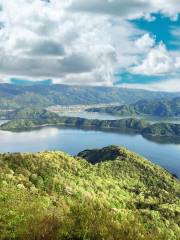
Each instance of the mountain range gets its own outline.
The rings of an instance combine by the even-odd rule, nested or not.
[[[15,109],[25,107],[46,107],[54,105],[65,105],[86,104],[109,103],[130,104],[144,99],[148,100],[155,99],[171,99],[176,97],[180,97],[180,93],[154,92],[144,90],[128,89],[121,88],[115,87],[102,87],[80,86],[72,86],[56,84],[49,85],[43,84],[24,85],[10,84],[0,84],[0,109]]]

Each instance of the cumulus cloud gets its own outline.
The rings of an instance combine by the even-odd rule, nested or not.
[[[177,15],[180,11],[180,1],[178,0],[166,0],[168,1],[160,0],[148,0],[150,1],[144,0],[103,0],[105,1],[99,0],[92,0],[88,2],[83,0],[71,0],[72,4],[69,6],[71,10],[76,11],[89,12],[93,14],[104,14],[116,16],[121,17],[128,19],[133,19],[141,17],[144,17],[150,20],[152,19],[151,16],[152,13],[160,12],[167,16],[171,17],[172,19],[176,19]]]
[[[138,84],[121,84],[121,87],[127,88],[144,89],[154,91],[159,91],[176,92],[180,92],[180,78],[173,78],[175,79],[171,79],[159,81],[147,84],[140,83]]]
[[[154,48],[152,48],[146,57],[140,65],[135,66],[131,68],[131,72],[135,74],[142,74],[151,76],[152,75],[161,75],[173,73],[177,71],[179,66],[179,57],[175,57],[169,52],[167,50],[164,44],[160,43],[162,44],[160,44]]]
[[[27,50],[26,54],[29,55],[40,57],[41,56],[43,57],[47,56],[52,57],[56,57],[61,56],[65,54],[64,46],[63,46],[58,42],[53,41],[49,40],[45,40],[41,41],[41,40],[34,43],[29,51]]]
[[[132,73],[138,73],[149,75],[163,74],[176,71],[179,67],[179,58],[180,54],[175,57],[176,61],[173,61],[173,57],[163,45],[156,45],[155,37],[144,31],[138,29],[127,20],[144,17],[148,20],[152,20],[151,14],[155,12],[161,12],[165,15],[175,19],[178,12],[180,12],[180,2],[176,0],[167,1],[161,0],[93,0],[89,1],[81,0],[20,0],[14,1],[0,0],[0,76],[5,79],[12,76],[16,77],[51,78],[56,82],[62,83],[75,84],[113,85],[114,77],[115,73],[120,73],[128,70]]]
[[[91,58],[80,56],[82,55],[72,55],[59,60],[55,59],[48,59],[39,58],[33,59],[35,58],[19,58],[9,57],[1,59],[0,62],[1,74],[7,75],[8,74],[12,76],[22,76],[27,77],[25,76],[31,77],[31,76],[40,78],[41,77],[56,78],[60,78],[64,77],[65,74],[73,74],[71,73],[77,74],[86,72],[90,72],[94,67],[94,63],[92,62]]]
[[[154,38],[150,36],[151,35],[147,33],[145,34],[141,37],[136,40],[135,43],[136,47],[137,47],[141,50],[149,50],[149,48],[152,48],[155,44],[155,40]]]
[[[160,0],[150,0],[150,3],[151,1],[153,5],[157,12],[158,11],[159,11],[166,16],[170,17],[172,20],[176,20],[178,16],[178,15],[180,12],[180,1],[178,0],[166,0],[168,1]]]
[[[5,26],[0,32],[1,41],[0,45],[1,53],[0,67],[1,75],[8,76],[18,76],[39,78],[41,77],[52,78],[56,81],[63,82],[67,79],[67,83],[75,83],[84,84],[86,74],[89,84],[93,84],[97,81],[96,85],[103,84],[110,85],[113,81],[113,73],[131,65],[137,60],[135,56],[137,52],[134,48],[132,37],[142,35],[143,33],[124,20],[114,20],[109,18],[96,16],[92,19],[91,17],[85,14],[73,14],[66,11],[63,2],[59,3],[59,1],[45,2],[34,0],[20,0],[22,11],[19,12],[18,5],[14,2],[2,1],[3,5],[3,19]]]
[[[85,1],[83,0],[74,0],[70,6],[69,8],[73,11],[82,12],[89,12],[95,14],[102,14],[118,16],[118,17],[133,18],[139,17],[145,15],[150,12],[151,6],[151,5],[149,1],[135,0],[104,0],[106,1],[98,0]]]

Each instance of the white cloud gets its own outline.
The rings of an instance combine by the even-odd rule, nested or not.
[[[147,33],[145,34],[141,37],[136,40],[135,43],[136,47],[137,47],[141,50],[149,50],[149,48],[152,48],[155,44],[155,39],[152,37]]]
[[[108,85],[112,84],[114,72],[119,71],[136,62],[136,58],[137,50],[134,48],[133,37],[140,36],[144,33],[135,28],[129,23],[125,21],[101,16],[94,16],[93,18],[87,14],[73,14],[66,11],[63,3],[55,0],[49,4],[41,1],[33,0],[19,0],[19,2],[12,2],[1,0],[3,7],[3,19],[5,26],[0,32],[1,41],[0,46],[1,51],[0,70],[1,75],[7,80],[7,76],[16,76],[40,78],[44,77],[53,78],[55,81],[71,83],[86,84],[85,74],[89,84],[94,84],[98,85],[103,84]],[[21,5],[21,11],[19,11],[19,5]]]
[[[72,0],[72,3],[69,8],[73,11],[82,12],[87,12],[95,14],[103,14],[126,18],[131,19],[143,16],[148,14],[152,7],[150,1],[134,0],[103,0],[105,1],[99,0],[93,0],[89,1],[79,0]]]
[[[1,9],[0,16],[0,76],[6,80],[9,77],[13,76],[35,78],[33,79],[52,78],[56,82],[73,84],[113,85],[114,73],[130,69],[134,73],[143,73],[147,75],[154,74],[164,74],[179,69],[179,59],[176,55],[176,61],[172,63],[172,55],[162,46],[155,46],[155,39],[147,33],[139,30],[126,20],[143,16],[152,21],[151,13],[159,11],[170,17],[175,17],[180,8],[180,2],[175,0],[168,1],[156,0],[93,0],[89,1],[81,0],[53,0],[49,1],[43,0],[18,0],[14,1],[0,0]]]
[[[177,59],[172,56],[170,52],[168,52],[164,44],[160,43],[162,44],[160,44],[154,48],[152,48],[146,57],[140,65],[135,66],[131,68],[131,72],[135,74],[142,74],[150,76],[153,75],[163,75],[168,73],[172,73],[177,70],[178,65],[179,64],[175,61],[179,59]]]
[[[74,11],[89,12],[93,14],[104,14],[116,16],[128,19],[133,19],[141,17],[144,17],[152,21],[151,14],[154,13],[160,12],[167,16],[172,17],[170,18],[175,19],[177,18],[177,14],[180,13],[180,1],[178,0],[144,0],[93,0],[86,2],[88,1],[82,0],[72,0],[72,5],[70,5],[70,9]]]
[[[165,0],[167,1],[161,0],[150,0],[150,1],[156,10],[156,11],[160,11],[162,13],[166,16],[170,17],[172,20],[176,20],[178,16],[178,15],[180,12],[180,1],[178,0]]]
[[[159,91],[176,92],[180,92],[180,78],[171,79],[159,81],[147,84],[129,84],[120,84],[121,87],[128,88],[143,89],[155,91]]]
[[[175,64],[176,70],[177,68],[180,72],[180,57],[178,56],[175,60]]]

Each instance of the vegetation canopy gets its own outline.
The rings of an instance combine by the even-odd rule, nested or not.
[[[156,136],[160,137],[164,136],[165,137],[175,137],[180,138],[180,124],[168,123],[159,123],[151,124],[142,119],[128,118],[116,120],[105,120],[87,119],[76,117],[62,117],[57,114],[44,109],[38,108],[26,108],[10,112],[4,113],[4,117],[7,119],[10,119],[10,121],[0,126],[1,130],[20,130],[28,128],[39,127],[47,125],[51,125],[71,127],[82,128],[86,128],[102,130],[116,130],[122,132],[126,132],[130,131],[141,134],[146,137],[156,137]]]
[[[13,239],[18,239],[71,240],[75,239],[82,240],[150,240],[178,240],[180,237],[180,182],[160,167],[123,148],[114,146],[110,146],[99,150],[87,150],[79,153],[77,157],[73,157],[61,152],[43,152],[35,154],[22,154],[18,153],[10,154],[0,154],[0,240]]]

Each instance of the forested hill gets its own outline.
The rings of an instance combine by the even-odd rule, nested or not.
[[[1,112],[1,115],[4,119],[9,120],[27,119],[28,120],[38,120],[43,119],[41,120],[50,119],[59,118],[59,116],[55,113],[49,111],[45,109],[39,108],[34,108],[26,107],[28,108],[23,108],[12,111],[9,111]]]
[[[75,117],[67,117],[59,116],[58,114],[50,112],[44,109],[39,109],[26,108],[18,110],[12,112],[8,112],[3,116],[7,119],[11,119],[6,123],[2,124],[0,127],[1,130],[5,130],[9,131],[20,130],[48,125],[63,126],[67,127],[84,128],[113,131],[115,130],[121,132],[127,132],[131,131],[132,132],[141,134],[146,137],[176,137],[180,139],[180,124],[166,123],[159,123],[151,124],[141,119],[128,118],[116,120],[106,120],[86,119]]]
[[[122,116],[142,115],[147,115],[155,117],[180,117],[180,97],[175,97],[177,98],[170,99],[142,100],[138,101],[135,103],[128,105],[115,106],[103,108],[94,108],[87,110],[90,112],[99,112]]]
[[[143,99],[170,98],[176,97],[180,97],[180,93],[153,92],[149,91],[141,90],[126,89],[115,87],[101,87],[79,86],[72,86],[53,84],[52,85],[38,84],[25,86],[27,85],[4,84],[0,84],[0,109],[11,109],[23,107],[45,107],[53,105],[64,105],[85,104],[108,103],[119,103],[130,104]]]
[[[148,240],[180,240],[180,182],[170,174],[160,167],[125,149],[115,146],[111,146],[98,150],[84,151],[76,157],[72,157],[62,152],[45,152],[34,154],[0,154],[0,239],[4,240],[8,239],[29,240],[41,239],[60,240]]]

